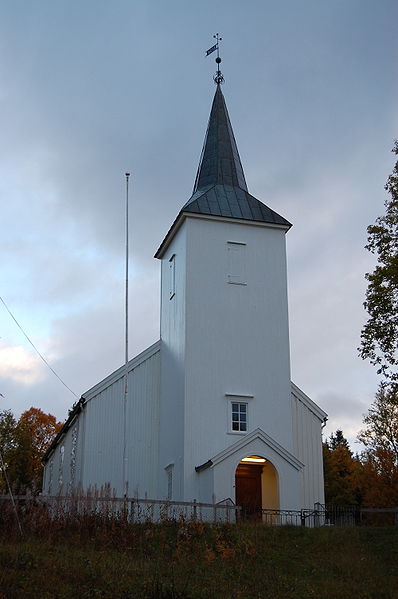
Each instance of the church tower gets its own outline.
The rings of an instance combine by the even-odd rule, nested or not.
[[[218,80],[192,196],[182,208],[156,254],[161,261],[161,350],[159,466],[159,495],[178,500],[220,501],[237,497],[237,468],[242,458],[257,456],[273,470],[268,474],[274,480],[273,503],[275,507],[293,508],[301,503],[300,491],[302,464],[295,455],[291,393],[285,236],[292,224],[249,193],[221,86]]]

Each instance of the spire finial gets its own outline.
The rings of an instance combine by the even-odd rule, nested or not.
[[[222,84],[224,82],[224,78],[220,70],[220,67],[221,59],[219,55],[219,42],[222,41],[222,37],[217,32],[212,38],[216,39],[216,43],[212,47],[207,50],[206,55],[207,56],[216,50],[217,50],[217,56],[215,60],[217,64],[217,71],[215,75],[213,76],[214,82],[218,85]]]

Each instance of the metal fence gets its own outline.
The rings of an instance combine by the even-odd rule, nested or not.
[[[310,518],[313,517],[315,523],[319,521],[325,526],[383,526],[398,525],[398,507],[392,508],[370,508],[359,506],[347,506],[329,505],[315,504],[314,509],[313,516],[309,515]]]
[[[398,508],[364,508],[357,506],[347,506],[325,505],[317,503],[313,509],[289,510],[265,509],[250,509],[243,507],[239,515],[240,519],[264,524],[272,526],[291,525],[312,528],[324,526],[381,526],[398,525]]]
[[[18,496],[0,495],[0,515],[5,513],[4,507],[15,509],[21,515],[44,510],[53,518],[71,518],[75,516],[94,515],[107,518],[122,518],[132,523],[155,522],[170,520],[195,520],[212,523],[233,523],[247,521],[272,526],[292,525],[313,528],[324,526],[381,526],[398,525],[398,508],[366,508],[354,506],[340,506],[315,504],[314,509],[288,510],[266,509],[249,509],[235,505],[231,498],[215,504],[211,503],[157,500],[145,498],[119,498],[95,492],[65,496],[48,496],[44,495],[34,496]]]

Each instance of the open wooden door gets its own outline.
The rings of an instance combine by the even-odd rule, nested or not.
[[[240,463],[236,469],[235,478],[236,504],[242,506],[242,519],[257,520],[262,518],[262,483],[261,485],[262,466],[253,464],[244,464]]]

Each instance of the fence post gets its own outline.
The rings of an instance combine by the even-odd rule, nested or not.
[[[314,505],[314,527],[320,527],[320,510],[321,504],[318,502],[317,501]]]
[[[134,523],[135,517],[135,503],[133,498],[130,503],[130,519],[131,523]]]
[[[193,520],[196,520],[197,518],[197,504],[196,506],[197,502],[195,498],[193,501]]]
[[[305,527],[306,524],[305,519],[305,515],[303,510],[301,510],[300,516],[301,526]]]

